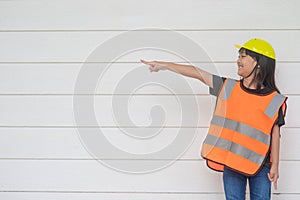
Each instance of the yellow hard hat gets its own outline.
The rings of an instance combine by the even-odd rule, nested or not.
[[[240,49],[240,48],[244,48],[252,51],[263,55],[270,58],[275,59],[276,59],[275,52],[273,48],[269,43],[264,40],[256,38],[252,39],[251,39],[245,43],[245,44],[241,46],[242,45],[235,44],[236,47]]]

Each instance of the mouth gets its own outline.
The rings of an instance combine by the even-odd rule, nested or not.
[[[239,70],[240,69],[244,67],[243,65],[238,63],[237,65]]]

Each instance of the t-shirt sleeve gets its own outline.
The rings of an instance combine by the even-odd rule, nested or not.
[[[275,123],[276,124],[280,127],[284,125],[285,125],[285,116],[286,108],[287,106],[285,102],[285,106],[284,104],[285,108],[283,112],[282,105],[280,108],[278,112],[278,117]]]
[[[213,75],[213,87],[211,88],[210,86],[209,91],[209,92],[211,95],[218,96],[221,89],[225,80],[226,80],[226,78],[215,75]]]

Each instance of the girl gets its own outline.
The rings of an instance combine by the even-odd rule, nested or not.
[[[183,75],[198,79],[209,86],[210,94],[217,96],[216,106],[209,130],[202,146],[202,157],[206,159],[207,164],[211,169],[223,172],[223,182],[225,194],[227,200],[240,200],[245,199],[245,195],[247,180],[249,181],[250,193],[251,200],[256,200],[260,199],[267,200],[271,198],[271,182],[273,182],[274,188],[277,189],[279,157],[280,127],[285,124],[284,118],[286,110],[286,97],[281,95],[275,83],[275,53],[271,45],[267,42],[263,40],[255,38],[248,41],[243,45],[235,45],[239,50],[239,55],[237,61],[238,70],[237,72],[241,79],[237,80],[217,76],[193,66],[177,64],[170,62],[147,61],[141,60],[141,62],[148,65],[151,72],[157,72],[161,70],[170,70]]]

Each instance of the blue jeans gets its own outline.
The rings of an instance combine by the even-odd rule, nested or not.
[[[269,179],[267,174],[269,173],[270,169],[269,167],[265,166],[263,166],[259,172],[254,176],[246,176],[244,175],[229,169],[229,168],[224,167],[223,178],[224,190],[225,192],[226,200],[245,200],[245,195],[247,182],[247,178],[249,181],[250,195],[250,199],[253,200],[270,200],[271,198],[271,183]]]

